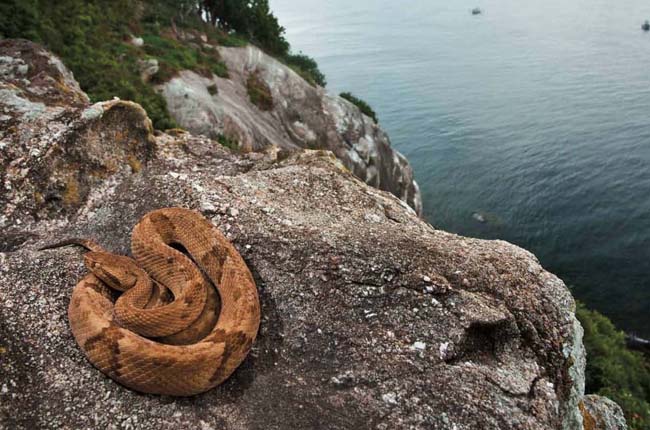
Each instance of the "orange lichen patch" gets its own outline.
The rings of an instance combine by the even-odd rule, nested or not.
[[[0,347],[0,354],[3,354],[7,352],[6,348],[1,346]]]
[[[109,176],[109,172],[108,172],[104,169],[98,169],[88,172],[89,177],[103,179]]]
[[[65,190],[63,196],[63,201],[65,205],[70,206],[78,205],[80,203],[79,184],[75,177],[69,176],[65,181]]]
[[[124,133],[118,130],[116,130],[114,136],[114,140],[119,143],[123,142],[124,140]]]
[[[141,163],[134,155],[130,154],[127,158],[128,163],[131,168],[132,172],[137,173],[141,171],[142,165]]]
[[[581,400],[578,406],[581,413],[583,417],[583,429],[586,430],[595,430],[597,429],[597,425],[596,421],[592,416],[587,410],[582,401]]]
[[[170,135],[173,136],[178,137],[182,135],[187,134],[187,131],[183,129],[179,128],[171,128],[173,129],[169,129],[165,130],[165,133]]]
[[[44,198],[43,194],[37,191],[36,190],[33,194],[34,199],[37,204],[41,204],[44,202]]]
[[[245,154],[253,152],[253,149],[250,143],[243,143],[239,148],[239,152]]]
[[[119,167],[117,161],[113,159],[107,159],[109,160],[105,160],[104,167],[105,171],[104,175],[107,176],[115,173],[119,171]]]

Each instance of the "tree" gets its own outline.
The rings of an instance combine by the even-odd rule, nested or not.
[[[0,2],[0,35],[7,38],[18,37],[27,38],[33,40],[40,41],[38,30],[39,24],[39,18],[38,3],[34,0],[26,0],[22,1],[16,0],[9,0],[11,1]]]
[[[200,14],[213,25],[219,27],[228,32],[234,31],[256,43],[271,54],[282,57],[288,53],[289,45],[284,36],[285,29],[279,25],[278,21],[271,11],[267,0],[202,0]]]

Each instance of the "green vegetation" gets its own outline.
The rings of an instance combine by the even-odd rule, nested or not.
[[[284,28],[279,25],[276,17],[272,14],[267,0],[204,0],[199,2],[199,7],[202,13],[214,27],[219,27],[228,33],[234,32],[253,42],[275,57],[284,57],[289,51],[289,44],[284,37]]]
[[[248,76],[247,83],[247,91],[251,102],[263,111],[267,111],[273,109],[273,100],[270,88],[263,79],[260,79],[259,72],[255,71]]]
[[[208,92],[211,96],[218,95],[218,88],[216,84],[213,84],[207,87]]]
[[[340,94],[341,97],[349,101],[355,105],[360,109],[362,113],[368,116],[373,119],[376,124],[378,121],[376,114],[369,104],[362,100],[356,97],[349,92],[345,92]]]
[[[206,35],[209,45],[244,46],[250,41],[287,64],[312,84],[324,85],[325,81],[314,60],[302,54],[291,56],[289,44],[284,37],[284,30],[269,9],[268,0],[6,0],[0,3],[0,36],[6,38],[25,38],[42,44],[59,56],[72,71],[83,89],[93,102],[106,100],[116,97],[137,102],[145,108],[157,129],[166,129],[178,127],[167,111],[166,102],[151,84],[143,82],[140,75],[139,61],[154,58],[158,60],[159,70],[151,79],[153,84],[165,82],[181,70],[189,69],[208,77],[211,73],[228,78],[228,72],[217,51],[204,44],[199,36]],[[140,48],[129,43],[133,36],[141,37],[145,43]],[[254,95],[262,106],[268,106],[268,101],[262,92]]]
[[[587,352],[586,385],[586,392],[600,394],[608,397],[617,402],[624,410],[629,428],[633,430],[650,430],[650,365],[647,358],[641,353],[630,350],[626,346],[624,333],[617,330],[610,320],[598,312],[588,310],[583,304],[578,303],[576,314],[585,331],[584,342]]]
[[[312,85],[319,85],[325,88],[326,84],[325,76],[321,73],[315,60],[301,52],[298,54],[289,54],[284,57],[284,62],[308,82]]]
[[[229,137],[224,134],[219,134],[217,137],[217,141],[223,146],[228,148],[234,151],[239,150],[239,144],[237,139]]]
[[[174,39],[172,36],[148,33],[143,36],[144,43],[143,50],[149,56],[157,58],[160,66],[160,70],[156,77],[156,82],[164,82],[170,79],[173,75],[182,70],[192,70],[206,77],[211,77],[212,73],[218,76],[228,78],[227,68],[220,58],[217,50],[207,49],[200,47],[191,47]]]
[[[110,99],[116,97],[137,102],[145,108],[157,128],[163,129],[174,127],[175,123],[168,114],[165,101],[152,87],[141,80],[137,61],[144,56],[139,49],[127,43],[138,9],[133,2],[126,0],[97,0],[89,2],[77,0],[62,0],[54,2],[33,0],[11,0],[0,5],[0,33],[3,37],[26,38],[43,44],[62,58],[63,62],[71,69],[83,89],[93,102]]]

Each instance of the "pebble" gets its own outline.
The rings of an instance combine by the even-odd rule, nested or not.
[[[396,405],[398,404],[397,400],[397,396],[394,392],[390,392],[383,395],[382,396],[382,400],[387,404],[392,405]]]
[[[379,223],[382,221],[382,217],[376,214],[372,213],[366,213],[364,216],[365,220],[370,222]]]
[[[202,212],[214,212],[216,211],[216,207],[211,203],[206,201],[202,201],[201,204],[200,208]]]
[[[143,38],[139,37],[133,37],[130,41],[131,44],[136,47],[141,47],[144,45],[144,41]]]
[[[447,356],[448,351],[449,347],[449,342],[443,342],[445,343],[441,343],[439,349],[439,355],[441,360],[445,360],[445,359]]]
[[[366,309],[365,311],[364,309],[365,317],[366,319],[370,319],[377,316],[378,315],[371,310]]]
[[[425,342],[417,341],[412,345],[412,347],[414,350],[423,351],[426,349],[426,344]]]

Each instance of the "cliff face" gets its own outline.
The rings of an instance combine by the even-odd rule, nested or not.
[[[260,429],[309,428],[536,429],[578,429],[589,422],[590,428],[625,428],[618,407],[595,396],[582,403],[584,384],[584,350],[571,296],[561,280],[542,269],[533,254],[505,242],[470,239],[435,230],[398,199],[358,180],[328,151],[302,151],[280,160],[277,152],[234,154],[210,139],[180,132],[154,135],[145,112],[137,105],[119,100],[90,105],[70,75],[54,57],[28,41],[0,41],[0,227],[0,426],[10,428],[149,428]],[[85,272],[79,249],[37,251],[38,247],[65,237],[92,237],[115,252],[128,253],[130,228],[148,211],[168,205],[199,209],[233,241],[254,274],[262,305],[261,331],[250,356],[226,383],[203,395],[184,400],[136,394],[105,378],[86,361],[70,334],[66,313],[72,288]]]
[[[418,214],[422,211],[421,195],[408,160],[391,147],[387,134],[371,119],[360,112],[358,108],[343,98],[327,94],[323,88],[312,86],[291,69],[253,46],[231,48],[215,46],[211,49],[218,49],[229,70],[229,78],[207,78],[191,71],[185,71],[160,87],[170,112],[180,125],[195,134],[201,134],[214,139],[223,135],[237,141],[241,149],[257,151],[275,145],[285,150],[308,149],[327,149],[334,153],[350,171],[370,185],[390,192],[409,204]],[[251,102],[248,89],[252,75],[267,88],[271,96],[270,106],[259,107]],[[196,34],[179,34],[178,38],[195,38]],[[206,44],[199,39],[194,42]]]

